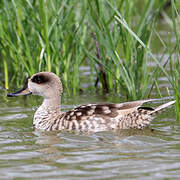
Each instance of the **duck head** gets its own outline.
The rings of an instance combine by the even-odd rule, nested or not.
[[[10,97],[18,96],[23,95],[30,95],[30,94],[42,96],[46,99],[53,99],[61,96],[61,95],[63,91],[62,84],[60,78],[55,74],[51,72],[41,72],[34,74],[28,81],[28,83],[26,87],[16,92],[12,93],[8,93],[7,96]]]

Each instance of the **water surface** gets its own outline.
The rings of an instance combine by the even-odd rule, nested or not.
[[[167,108],[165,112],[159,115],[153,122],[151,127],[144,130],[125,130],[114,132],[100,132],[92,134],[79,134],[63,132],[41,132],[33,130],[32,126],[32,122],[34,111],[40,104],[42,99],[33,96],[25,98],[21,97],[8,99],[4,97],[2,91],[0,105],[0,179],[68,179],[91,179],[142,179],[180,179],[180,134],[179,127],[175,120],[174,107]],[[116,102],[121,100],[118,95],[102,96],[82,95],[77,98],[64,98],[62,109],[67,110],[72,108],[79,104],[91,102],[98,102],[107,101]],[[152,105],[158,105],[157,102]]]

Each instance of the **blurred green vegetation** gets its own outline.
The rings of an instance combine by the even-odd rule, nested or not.
[[[0,85],[8,89],[10,84],[18,86],[22,85],[25,77],[28,77],[37,72],[42,71],[50,71],[54,72],[60,76],[67,92],[75,94],[79,93],[80,80],[79,67],[83,65],[90,67],[90,74],[89,79],[91,90],[98,88],[106,92],[110,92],[114,91],[119,92],[129,99],[133,100],[143,98],[147,98],[151,96],[152,89],[158,84],[158,77],[163,74],[168,80],[172,87],[177,103],[177,114],[179,114],[180,72],[179,64],[180,62],[179,54],[180,50],[179,40],[180,30],[180,18],[179,14],[180,4],[174,0],[102,0],[88,0],[84,1],[80,0],[50,0],[52,1],[44,0],[23,0],[0,0],[0,71],[3,78],[0,79]],[[154,38],[158,39],[159,44],[162,48],[161,52],[168,53],[168,58],[164,61],[164,55],[157,56],[151,51]],[[168,27],[171,33],[167,33],[167,40],[163,39],[157,27],[159,21],[164,21]],[[170,34],[176,39],[172,46]],[[157,66],[149,66],[147,62],[154,62]],[[159,48],[153,47],[155,50]]]

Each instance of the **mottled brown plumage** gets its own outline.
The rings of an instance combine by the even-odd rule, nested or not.
[[[50,131],[55,130],[66,130],[73,131],[73,130],[85,132],[92,132],[112,130],[123,129],[129,129],[131,128],[142,129],[148,126],[151,122],[155,115],[161,110],[170,105],[176,101],[171,101],[155,108],[149,107],[142,107],[142,104],[153,101],[156,101],[152,99],[148,100],[142,100],[117,104],[110,103],[92,104],[82,105],[70,111],[66,112],[62,112],[60,108],[60,103],[61,97],[63,90],[61,82],[59,77],[53,73],[47,72],[41,72],[34,75],[29,79],[27,88],[22,90],[15,93],[10,93],[6,96],[17,96],[21,95],[30,94],[39,95],[44,97],[44,100],[42,104],[35,113],[33,123],[34,127],[38,129]]]

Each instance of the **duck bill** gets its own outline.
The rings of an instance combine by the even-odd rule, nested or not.
[[[8,93],[7,96],[8,97],[14,97],[24,95],[29,95],[33,93],[30,91],[28,87],[26,87],[16,92],[12,93]]]

